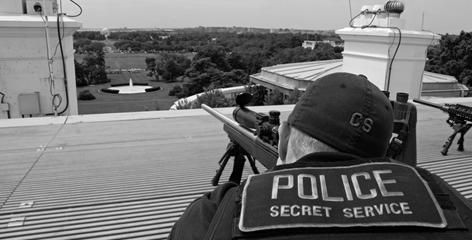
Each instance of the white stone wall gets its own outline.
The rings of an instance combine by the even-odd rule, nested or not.
[[[429,32],[424,32],[401,30],[401,39],[400,46],[393,62],[392,66],[390,80],[388,77],[390,71],[389,66],[399,42],[400,34],[397,29],[381,28],[345,28],[336,31],[345,42],[345,46],[343,54],[343,71],[367,76],[369,80],[382,90],[389,90],[391,98],[395,98],[397,92],[406,92],[410,94],[410,98],[419,98],[421,93],[422,77],[426,59],[426,48],[435,40],[440,36]]]
[[[48,63],[46,49],[45,28],[44,23],[40,16],[36,16],[18,15],[19,16],[0,16],[0,60],[0,91],[6,94],[4,101],[9,104],[10,108],[11,117],[16,118],[21,117],[18,107],[18,95],[22,93],[28,93],[39,92],[40,100],[41,116],[54,113],[52,105],[52,98],[51,91],[55,94],[60,94],[63,100],[58,110],[60,113],[65,107],[66,99],[62,61],[59,47],[53,61],[53,72],[54,84],[52,88],[49,76]],[[73,39],[72,35],[82,24],[68,18],[64,18],[65,24],[64,31],[63,45],[66,64],[68,92],[69,96],[69,106],[65,114],[68,113],[74,115],[78,114],[77,103],[74,61]],[[51,16],[48,23],[50,52],[51,56],[54,54],[55,48],[58,42],[55,16]]]

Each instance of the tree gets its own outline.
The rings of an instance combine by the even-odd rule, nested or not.
[[[198,96],[194,108],[200,108],[201,104],[205,104],[209,106],[214,108],[219,107],[225,107],[234,106],[234,102],[226,98],[222,92],[217,90],[212,90],[210,91],[205,91],[202,95]]]
[[[258,85],[250,85],[245,88],[245,92],[246,92],[252,95],[252,99],[249,105],[258,106],[264,105],[265,95],[266,97],[267,92],[266,88],[262,86]]]
[[[159,80],[159,76],[157,68],[156,58],[148,57],[146,57],[145,60],[146,66],[146,70],[149,71],[148,74],[149,77],[152,77],[156,79],[157,80]]]
[[[186,69],[190,67],[191,62],[188,58],[181,54],[170,54],[166,53],[161,55],[161,58],[158,64],[157,68],[157,72],[162,75],[163,79],[169,82],[172,82],[176,80],[176,78],[181,76],[185,74]]]
[[[462,83],[463,83],[469,86],[472,86],[472,70],[470,69],[464,69],[466,70],[462,71],[461,76],[460,74],[459,79],[461,79]]]
[[[176,77],[181,75],[184,73],[184,69],[182,68],[178,65],[177,64],[174,59],[168,59],[164,64],[164,70],[163,77],[166,81],[171,82],[175,81],[175,79]]]
[[[88,90],[84,90],[79,93],[78,98],[80,100],[93,100],[97,98]]]
[[[228,63],[232,69],[246,69],[245,62],[244,64],[242,56],[239,53],[235,52],[231,52],[228,56],[227,59]]]
[[[287,99],[284,100],[284,104],[296,104],[302,95],[302,92],[297,89],[299,88],[295,88],[289,95]]]
[[[75,64],[76,68],[76,75],[77,83],[75,84],[82,86],[92,84],[99,84],[109,82],[105,70],[105,55],[102,48],[98,46],[101,44],[96,44],[91,46],[84,57],[81,64],[78,62]]]
[[[99,31],[81,31],[79,32],[75,32],[74,35],[74,39],[82,39],[97,40],[102,41],[100,40],[105,40],[105,36]]]
[[[237,86],[246,84],[248,81],[248,76],[243,70],[237,69],[236,70],[232,70],[229,72],[221,72],[221,76],[214,81],[209,85],[213,88],[221,88]]]
[[[83,39],[78,39],[74,40],[73,44],[73,48],[75,49],[77,53],[83,53],[85,51],[85,47],[91,44],[92,42],[92,41],[88,39],[85,39],[81,38]]]
[[[223,71],[227,71],[230,70],[230,66],[228,63],[227,59],[226,52],[223,46],[219,45],[210,44],[203,47],[199,49],[195,57],[196,60],[204,58],[209,58],[211,62],[213,62],[219,70]]]
[[[447,34],[442,36],[439,45],[428,48],[427,59],[425,70],[443,74],[451,75],[457,78],[459,82],[467,85],[472,86],[471,76],[472,70],[472,33],[462,32],[458,35],[451,35]]]
[[[94,52],[96,53],[103,52],[103,47],[104,49],[105,44],[101,42],[91,42],[91,43],[83,47],[86,52]]]
[[[86,75],[85,70],[83,64],[80,63],[75,60],[74,61],[76,77],[76,86],[87,86],[88,84],[87,80],[86,79]]]
[[[284,96],[280,91],[276,90],[271,90],[273,91],[269,91],[269,93],[265,96],[264,105],[279,105],[284,104]]]
[[[202,58],[198,59],[195,59],[193,60],[189,69],[187,69],[186,74],[188,77],[192,77],[199,74],[204,73],[208,71],[208,69],[216,69],[216,64],[212,62],[210,58]]]

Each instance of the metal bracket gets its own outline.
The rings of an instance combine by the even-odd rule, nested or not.
[[[34,201],[23,201],[25,202],[21,202],[19,206],[19,208],[30,208],[34,205]]]
[[[17,227],[22,226],[24,225],[25,217],[15,217],[11,218],[7,225],[7,227]]]

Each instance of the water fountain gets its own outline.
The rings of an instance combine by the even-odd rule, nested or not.
[[[139,93],[150,92],[160,90],[160,87],[154,87],[150,86],[147,84],[137,84],[133,83],[133,81],[131,77],[128,84],[116,84],[111,86],[110,88],[102,89],[102,92],[118,94],[134,94]]]

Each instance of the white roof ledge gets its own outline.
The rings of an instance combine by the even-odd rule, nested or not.
[[[0,128],[7,127],[38,126],[42,125],[65,124],[65,123],[69,124],[85,122],[99,122],[122,121],[136,120],[155,119],[175,118],[199,116],[210,116],[207,112],[202,109],[189,109],[187,110],[150,111],[117,113],[94,114],[67,116],[52,116],[29,118],[0,119]],[[257,112],[268,112],[271,110],[277,110],[282,112],[287,111],[291,111],[295,105],[275,105],[273,106],[249,106],[249,108]],[[231,115],[235,107],[228,107],[226,108],[214,108],[225,115]]]

